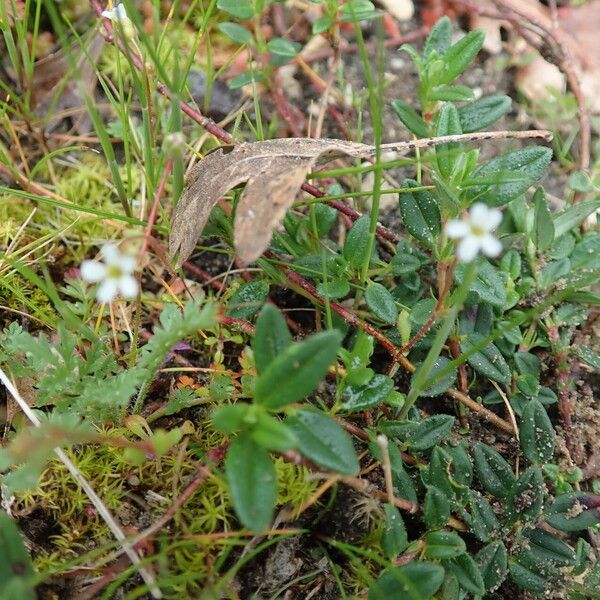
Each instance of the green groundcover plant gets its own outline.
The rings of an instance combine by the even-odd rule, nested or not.
[[[542,182],[552,159],[551,148],[529,144],[484,160],[471,142],[440,143],[401,165],[381,163],[315,173],[315,178],[375,172],[370,214],[356,215],[343,240],[332,234],[339,212],[328,203],[354,194],[334,184],[321,199],[301,200],[287,214],[252,278],[221,298],[201,294],[182,305],[166,302],[147,344],[134,331],[122,356],[112,351],[111,330],[96,310],[121,298],[140,299],[141,279],[136,277],[136,259],[124,245],[106,244],[97,260],[83,261],[79,278],[56,290],[50,278],[15,260],[11,267],[48,296],[56,319],[55,334],[32,333],[15,321],[0,334],[0,365],[14,378],[33,382],[40,427],[32,431],[21,424],[0,455],[4,498],[35,486],[53,448],[88,442],[104,425],[123,427],[145,439],[145,446],[130,444],[123,450],[132,465],[158,459],[176,448],[189,431],[182,425],[144,432],[144,407],[153,383],[180,341],[214,351],[213,360],[223,366],[223,340],[243,347],[244,372],[238,386],[225,372],[212,373],[206,397],[181,388],[170,396],[161,418],[202,405],[209,405],[209,425],[221,435],[223,462],[204,453],[209,468],[226,481],[230,501],[240,526],[259,535],[273,525],[278,493],[277,456],[298,461],[314,471],[356,487],[363,466],[380,462],[387,483],[366,557],[371,565],[365,584],[370,600],[492,598],[507,580],[536,597],[600,598],[600,563],[585,533],[600,523],[600,496],[582,482],[582,470],[558,464],[556,423],[564,423],[566,409],[539,356],[567,357],[571,352],[594,369],[600,365],[600,356],[584,344],[571,348],[591,306],[600,302],[593,288],[600,276],[600,234],[581,225],[600,207],[599,199],[567,204],[560,211],[551,211]],[[406,45],[419,75],[417,109],[406,98],[390,103],[409,134],[421,138],[469,134],[487,129],[511,109],[508,96],[475,97],[472,89],[456,82],[481,49],[483,34],[475,30],[452,44],[450,20],[442,18],[432,30],[420,52]],[[0,511],[0,581],[7,599],[34,598],[33,586],[45,575],[36,574],[13,521]],[[303,293],[319,310],[319,331],[295,340],[281,311],[266,300],[277,285]],[[402,227],[384,239],[378,237],[379,201],[384,170],[400,166],[413,172],[396,191]],[[341,22],[378,18],[372,3],[352,1],[339,8],[332,2],[313,28],[317,34]],[[270,70],[296,55],[298,47],[276,38],[266,48],[275,60],[262,72],[245,74],[233,87],[269,78]],[[204,232],[233,247],[233,217],[217,205]],[[381,145],[383,89],[367,77],[376,146]],[[234,20],[250,19],[260,12],[251,2],[217,1],[217,7]],[[233,21],[220,21],[218,29],[236,43],[261,45],[246,27]],[[121,28],[122,39],[134,40],[137,29],[122,7],[105,15]],[[475,422],[503,436],[505,453],[468,423]],[[368,414],[364,428],[348,426],[350,420]],[[230,201],[234,213],[240,190],[233,190]],[[384,361],[376,351],[379,344],[391,354]]]

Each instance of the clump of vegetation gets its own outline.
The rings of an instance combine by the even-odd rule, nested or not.
[[[364,119],[371,123],[373,146],[340,140],[269,139],[279,124],[263,121],[257,85],[276,87],[277,68],[297,58],[303,44],[266,33],[260,21],[271,3],[219,1],[176,8],[163,28],[157,6],[142,20],[129,1],[102,12],[104,37],[112,43],[93,78],[114,115],[106,117],[88,89],[78,106],[90,119],[95,154],[76,146],[57,147],[31,167],[1,139],[0,166],[12,184],[0,186],[0,211],[14,216],[1,232],[0,298],[7,309],[0,338],[0,376],[7,389],[6,434],[0,452],[2,511],[0,515],[0,589],[7,600],[85,593],[88,597],[233,598],[261,593],[277,598],[292,586],[312,585],[326,597],[368,596],[369,600],[504,598],[518,589],[536,597],[597,598],[600,573],[595,537],[600,521],[599,481],[586,468],[586,455],[594,451],[595,434],[574,427],[586,398],[577,396],[569,364],[574,358],[593,369],[600,368],[592,331],[598,296],[600,233],[588,220],[600,207],[598,199],[564,202],[557,211],[541,184],[553,158],[546,131],[486,131],[510,111],[512,99],[501,94],[479,97],[459,80],[481,49],[484,34],[476,30],[453,42],[451,20],[443,17],[430,31],[421,49],[403,45],[419,77],[415,98],[386,98],[383,73],[371,70],[362,27],[382,16],[370,1],[325,2],[311,32],[338,39],[344,26],[355,32],[367,87]],[[211,35],[225,36],[232,56],[246,51],[258,60],[230,80],[230,89],[252,86],[256,101],[236,114],[232,135],[187,103],[187,77],[197,59],[181,50],[201,41],[209,52]],[[27,3],[22,24],[0,8],[4,41],[14,73],[15,104],[1,104],[3,120],[39,125],[29,90],[35,76],[32,46],[44,17],[62,45],[69,76],[86,41],[50,3]],[[382,187],[401,172],[395,227],[380,225]],[[384,104],[389,104],[412,141],[384,144]],[[188,151],[184,113],[213,136]],[[204,56],[206,107],[220,74]],[[575,172],[569,184],[581,194],[595,191],[592,177]],[[382,162],[387,145],[416,157]],[[484,159],[478,144],[493,137],[499,152]],[[328,166],[333,160],[366,159],[374,162]],[[186,159],[201,159],[184,183]],[[361,191],[362,176],[373,173],[373,189]],[[200,32],[193,43],[185,23],[194,21]],[[214,150],[216,141],[238,147]],[[261,590],[251,572],[264,575]]]

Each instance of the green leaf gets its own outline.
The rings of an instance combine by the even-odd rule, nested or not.
[[[323,468],[346,475],[356,475],[359,470],[358,458],[350,437],[335,421],[323,413],[315,410],[298,410],[287,419],[287,423],[294,432],[298,440],[298,448],[305,457]]]
[[[442,584],[444,577],[444,569],[439,565],[423,561],[413,562],[404,565],[386,569],[369,589],[368,600],[430,600]]]
[[[544,407],[538,400],[532,399],[526,405],[523,411],[519,430],[520,434],[520,442],[523,453],[528,460],[533,464],[540,465],[551,461],[554,454],[555,446],[555,431]]]
[[[546,591],[548,578],[545,574],[541,574],[540,565],[525,553],[520,553],[508,561],[509,572],[512,580],[519,586],[529,591],[540,594]]]
[[[343,254],[350,265],[355,268],[359,268],[362,264],[368,247],[370,219],[368,215],[364,215],[356,220],[351,228],[348,232],[344,245]]]
[[[328,331],[315,334],[300,342],[289,345],[273,360],[259,377],[256,383],[255,390],[256,402],[272,410],[276,410],[303,399],[316,388],[326,374],[329,366],[334,362],[341,339],[341,334],[336,331]]]
[[[439,78],[439,83],[450,83],[463,72],[470,62],[475,58],[482,46],[485,36],[483,31],[476,30],[469,33],[449,48],[444,55],[444,68]]]
[[[350,292],[350,285],[347,279],[343,278],[329,280],[326,285],[323,281],[317,284],[317,293],[324,297],[336,299],[345,297]]]
[[[475,443],[473,450],[473,455],[475,471],[481,484],[485,490],[497,497],[504,497],[509,494],[516,479],[511,467],[499,453],[488,445],[481,443]]]
[[[580,359],[588,365],[592,367],[597,370],[600,370],[600,354],[592,350],[586,346],[582,346],[578,345],[576,349],[577,354]]]
[[[494,158],[476,169],[473,173],[473,179],[482,178],[488,180],[493,177],[497,182],[491,184],[475,186],[469,190],[469,197],[493,206],[500,206],[528,191],[526,190],[543,176],[550,163],[552,155],[552,150],[548,148],[539,146],[534,146],[506,153]],[[508,180],[502,181],[503,175],[508,176]],[[520,176],[515,181],[515,175]]]
[[[264,279],[256,279],[249,282],[242,284],[235,292],[229,301],[226,313],[227,316],[233,317],[239,319],[247,319],[253,316],[264,305],[269,293],[269,284]]]
[[[480,260],[479,262],[477,275],[470,288],[471,292],[476,293],[482,301],[498,307],[503,307],[506,301],[506,290],[503,275],[486,260]],[[461,264],[456,267],[455,276],[457,283],[462,283],[465,270],[465,265]]]
[[[495,590],[505,579],[508,567],[507,560],[507,552],[504,545],[501,541],[497,540],[488,544],[479,550],[475,557],[475,561],[481,573],[486,590]]]
[[[408,546],[408,539],[405,525],[402,517],[397,507],[386,503],[384,506],[384,515],[383,530],[381,538],[381,543],[384,554],[388,559],[392,560]]]
[[[575,191],[584,193],[588,193],[594,191],[594,185],[589,176],[585,171],[577,171],[570,176],[568,180],[568,184],[569,188]]]
[[[0,594],[4,600],[35,600],[37,596],[34,590],[33,579],[34,572],[30,557],[24,545],[17,524],[4,511],[0,509],[0,561]]]
[[[525,537],[529,540],[529,551],[536,560],[546,564],[549,562],[554,563],[558,566],[574,565],[575,561],[575,552],[570,546],[561,540],[555,535],[541,528],[527,529],[524,532]]]
[[[436,375],[443,370],[452,362],[447,358],[443,356],[439,356],[431,369],[428,377],[427,386],[421,393],[422,396],[429,397],[433,397],[438,396],[446,392],[455,382],[457,375],[457,368],[455,367],[450,370],[450,372],[443,376],[440,380]],[[419,368],[417,370],[412,377],[413,380],[418,376]]]
[[[264,448],[278,452],[283,452],[295,448],[298,442],[297,438],[292,429],[288,426],[265,412],[261,411],[257,413],[257,421],[250,431],[250,435],[255,442]]]
[[[515,483],[507,497],[507,507],[514,520],[524,520],[535,521],[539,515],[543,505],[545,490],[543,475],[540,469],[536,467],[530,467],[524,471]]]
[[[223,22],[218,25],[218,29],[224,34],[232,40],[237,43],[244,45],[252,42],[253,38],[252,33],[246,28],[236,23],[230,22]]]
[[[408,437],[407,442],[412,449],[419,451],[423,451],[433,447],[442,441],[449,433],[453,426],[455,418],[451,415],[437,414],[429,417],[419,422],[416,428],[411,431]]]
[[[546,509],[544,517],[547,523],[556,529],[567,532],[578,531],[597,525],[600,521],[600,496],[584,492],[573,492],[562,494],[555,499],[551,506]]]
[[[273,38],[267,45],[268,50],[272,53],[290,60],[296,56],[301,48],[301,45],[297,43],[291,42],[282,38]]]
[[[211,420],[214,428],[223,433],[230,434],[235,432],[241,429],[250,411],[250,405],[243,403],[223,405],[214,410],[211,416]]]
[[[445,564],[454,575],[456,576],[461,587],[468,592],[477,596],[482,596],[485,592],[485,587],[483,579],[477,565],[473,559],[469,554],[464,553],[454,559],[446,562]]]
[[[242,524],[249,529],[258,533],[265,529],[270,523],[275,505],[277,489],[277,477],[275,467],[266,450],[254,441],[246,432],[236,438],[229,448],[225,462],[225,473],[229,487],[232,504]]]
[[[423,516],[426,526],[430,529],[437,529],[445,526],[450,518],[450,505],[448,496],[434,486],[427,486],[427,490],[423,507]]]
[[[279,310],[270,304],[265,304],[257,319],[255,333],[252,344],[256,368],[258,373],[262,374],[268,367],[292,342],[292,338],[284,318]]]
[[[511,371],[503,356],[493,343],[489,343],[484,347],[468,356],[467,361],[472,368],[480,374],[502,384],[507,385],[511,383]],[[460,345],[462,352],[466,353],[471,351],[475,346],[479,347],[486,338],[482,335],[477,333],[471,333],[463,339]]]
[[[217,0],[217,8],[230,14],[234,17],[241,20],[246,20],[251,19],[254,15],[254,11],[251,0]]]
[[[439,144],[435,149],[437,165],[440,172],[444,178],[449,179],[452,174],[456,164],[460,157],[459,152],[462,145],[458,143]],[[458,113],[456,108],[452,103],[447,103],[442,108],[437,117],[436,136],[446,136],[462,133]]]
[[[318,35],[316,34],[322,33],[326,31],[331,27],[332,27],[333,23],[332,19],[328,16],[325,15],[320,17],[313,23],[312,30],[313,35]]]
[[[486,498],[477,492],[471,491],[469,500],[469,504],[471,511],[466,518],[467,519],[473,533],[480,541],[485,542],[489,541],[492,536],[497,534],[500,526],[493,510]]]
[[[455,532],[441,531],[434,531],[426,534],[425,539],[425,545],[423,553],[426,558],[437,560],[452,559],[466,552],[466,545],[462,538]]]
[[[409,233],[418,240],[428,246],[432,246],[441,230],[441,224],[440,211],[435,196],[428,191],[417,191],[413,192],[407,192],[399,194],[399,205],[404,224]],[[421,186],[416,180],[406,179],[401,184],[401,188],[416,188]]]
[[[470,104],[458,108],[458,112],[462,130],[465,133],[470,133],[482,130],[495,122],[510,110],[512,102],[510,96],[500,95],[492,95],[483,97]]]
[[[439,56],[443,56],[450,46],[452,33],[452,25],[450,20],[446,15],[438,20],[430,32],[425,42],[423,52],[423,57],[428,57],[434,50]]]
[[[554,222],[551,215],[543,188],[539,187],[536,191],[533,197],[533,201],[535,210],[534,215],[534,225],[532,233],[532,239],[538,251],[543,252],[549,249],[555,238],[555,233]]]
[[[342,408],[349,411],[354,412],[365,410],[382,404],[388,397],[394,388],[394,380],[382,374],[375,374],[366,385],[358,386],[347,386],[344,390],[344,401]]]
[[[402,100],[396,99],[391,104],[396,114],[402,123],[415,135],[420,138],[428,137],[429,133],[428,126],[419,114],[409,104]]]
[[[376,317],[388,324],[395,324],[398,317],[398,310],[393,297],[386,287],[378,283],[372,283],[367,286],[365,293],[365,300],[369,308],[374,315]]]
[[[600,208],[600,200],[590,200],[569,207],[562,212],[554,216],[555,239],[559,238],[566,233],[576,228],[591,214]]]
[[[450,85],[445,84],[441,85],[435,86],[430,90],[429,97],[430,100],[452,102],[469,101],[474,99],[474,94],[471,88],[463,85]]]

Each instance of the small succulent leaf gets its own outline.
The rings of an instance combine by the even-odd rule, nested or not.
[[[375,317],[391,325],[395,324],[398,317],[398,308],[392,295],[386,287],[378,283],[370,283],[365,290],[365,300],[370,310]]]
[[[462,130],[465,133],[470,133],[481,130],[491,125],[510,110],[512,102],[510,96],[500,95],[484,96],[476,101],[458,108],[458,112]]]
[[[486,491],[497,497],[506,497],[510,492],[516,480],[515,476],[510,466],[502,456],[495,450],[486,444],[480,443],[475,443],[473,450],[473,455],[475,471],[480,482]]]
[[[555,446],[555,433],[554,428],[542,403],[535,399],[531,399],[526,405],[522,414],[519,431],[521,448],[525,456],[532,464],[540,465],[551,461],[554,454]]]
[[[507,497],[507,509],[513,520],[534,521],[538,518],[543,506],[545,491],[544,479],[541,470],[536,467],[530,467],[523,472],[514,484],[510,492]]]
[[[368,600],[406,600],[430,600],[440,587],[444,579],[444,568],[437,564],[421,561],[414,561],[399,567],[392,567],[385,570],[369,589]]]
[[[508,568],[508,556],[507,551],[502,541],[496,540],[481,548],[475,556],[475,561],[482,575],[485,587],[487,591],[493,591],[503,582],[506,576]]]
[[[413,237],[427,246],[431,246],[437,238],[441,230],[441,223],[440,210],[435,196],[428,191],[420,190],[421,191],[407,192],[400,193],[399,200],[400,211],[406,228]],[[423,187],[416,181],[411,179],[407,179],[402,182],[401,188],[418,188]]]
[[[437,21],[431,30],[425,42],[423,50],[423,56],[428,57],[435,51],[438,56],[443,56],[450,46],[451,45],[452,29],[452,25],[450,20],[446,15]]]
[[[447,495],[434,486],[427,486],[427,490],[423,508],[423,517],[426,524],[429,529],[437,529],[445,526],[450,518],[450,503]]]
[[[545,510],[545,519],[547,523],[556,529],[567,532],[578,531],[596,526],[600,521],[600,496],[585,492],[572,492],[558,495],[553,503]]]
[[[490,343],[469,355],[467,359],[468,364],[477,372],[482,375],[505,385],[511,384],[511,370],[503,356],[498,349],[493,343]],[[466,353],[478,346],[485,340],[485,336],[477,333],[472,333],[463,339],[460,345],[462,352]]]
[[[455,419],[452,415],[437,414],[429,417],[421,421],[416,428],[411,431],[407,439],[407,444],[413,449],[419,451],[423,451],[433,447],[442,441],[451,432]]]
[[[427,533],[425,537],[425,546],[423,551],[424,557],[434,560],[443,560],[455,558],[467,551],[465,541],[455,532],[441,531],[433,531]]]
[[[469,188],[469,197],[492,206],[501,206],[526,192],[528,188],[539,180],[545,173],[550,163],[552,155],[552,150],[548,148],[539,146],[532,146],[520,150],[512,151],[494,158],[476,169],[472,175],[474,182],[478,179],[485,180],[487,183]]]
[[[466,591],[476,596],[482,596],[485,592],[485,586],[482,575],[474,559],[468,553],[463,553],[457,557],[444,563],[448,568],[457,578],[461,587]]]
[[[248,319],[261,309],[267,299],[269,292],[269,284],[264,280],[260,279],[256,279],[241,285],[232,296],[228,304],[226,315],[232,317],[240,319]]]
[[[343,397],[344,401],[342,408],[348,411],[355,412],[365,410],[382,404],[388,397],[394,388],[394,380],[382,374],[375,374],[366,385],[358,386],[346,386]]]
[[[469,33],[449,48],[445,53],[443,57],[444,63],[444,69],[441,75],[438,79],[439,83],[446,84],[450,83],[463,72],[468,65],[475,57],[482,47],[485,35],[483,31],[476,30]]]

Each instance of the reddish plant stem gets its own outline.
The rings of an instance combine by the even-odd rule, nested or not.
[[[254,335],[255,331],[254,325],[248,321],[227,316],[220,316],[218,320],[222,324],[229,327],[233,326],[238,328],[245,333],[249,335]]]
[[[220,292],[223,288],[223,284],[219,280],[214,278],[211,274],[204,271],[192,263],[188,261],[183,264],[183,267],[196,275],[213,287],[216,290]]]

